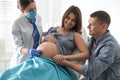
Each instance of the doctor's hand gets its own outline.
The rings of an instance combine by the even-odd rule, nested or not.
[[[28,49],[27,53],[32,57],[35,56],[40,57],[42,55],[42,51],[40,50],[32,49]]]

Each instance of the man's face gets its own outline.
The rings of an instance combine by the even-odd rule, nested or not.
[[[87,28],[89,29],[89,35],[94,36],[92,37],[98,38],[102,33],[102,29],[103,29],[101,24],[99,22],[96,17],[90,17],[89,22],[88,20],[89,24]]]

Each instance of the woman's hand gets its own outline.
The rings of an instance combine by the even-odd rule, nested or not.
[[[56,43],[56,38],[52,36],[45,36],[45,37],[43,41],[51,42]]]
[[[63,63],[65,59],[64,55],[55,55],[53,58],[56,63],[60,65],[65,65]]]

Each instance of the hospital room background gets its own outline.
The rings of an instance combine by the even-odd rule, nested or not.
[[[36,2],[37,8],[37,12],[42,18],[42,25],[43,31],[47,31],[48,29],[48,28],[61,25],[61,19],[63,14],[68,7],[72,5],[75,5],[79,7],[82,13],[83,27],[86,32],[87,37],[88,36],[88,32],[87,28],[89,16],[91,13],[97,10],[103,10],[107,11],[110,15],[111,17],[111,21],[110,28],[109,28],[111,32],[119,42],[120,44],[120,30],[119,32],[120,25],[120,21],[119,23],[120,17],[120,0],[35,0]],[[10,61],[15,50],[15,46],[13,40],[11,32],[12,26],[12,25],[14,21],[21,13],[17,8],[16,0],[0,0],[0,72],[1,72],[9,68],[10,64]]]

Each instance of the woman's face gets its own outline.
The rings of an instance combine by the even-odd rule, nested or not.
[[[29,4],[25,9],[26,10],[22,10],[22,11],[25,16],[29,13],[27,12],[36,12],[36,6],[35,2],[33,2]]]
[[[74,14],[72,13],[70,13],[64,20],[64,28],[69,29],[69,30],[74,27],[76,23],[76,19]]]

